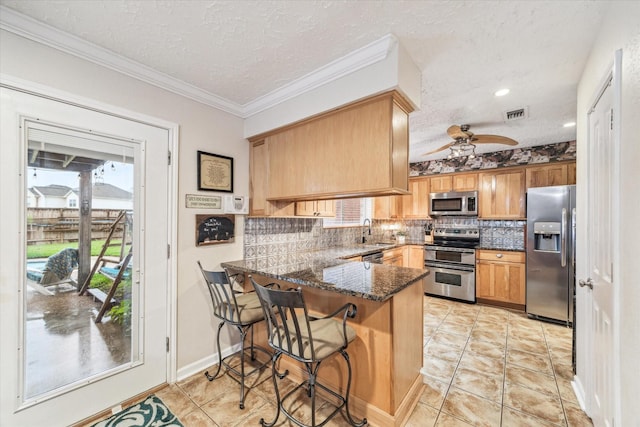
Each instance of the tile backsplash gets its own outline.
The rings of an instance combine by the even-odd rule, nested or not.
[[[315,218],[246,218],[244,234],[244,259],[265,259],[266,265],[273,265],[276,261],[280,264],[294,264],[302,257],[304,252],[340,246],[348,246],[360,243],[364,232],[369,242],[392,241],[399,230],[407,233],[407,240],[422,242],[424,238],[424,230],[427,220],[407,220],[403,221],[383,220],[372,220],[370,237],[367,232],[367,227],[323,228],[323,220]]]
[[[481,247],[488,248],[502,249],[521,250],[525,250],[525,231],[526,221],[508,220],[479,220],[478,222],[480,229],[480,243]]]
[[[323,220],[316,218],[246,218],[244,234],[244,258],[248,260],[257,260],[266,266],[276,264],[280,265],[295,264],[303,260],[309,251],[342,246],[350,246],[361,242],[363,234],[367,232],[367,228],[362,226],[339,228],[323,228]],[[480,245],[485,248],[524,250],[526,221],[488,220],[480,220],[476,218],[452,217],[433,220],[372,220],[371,235],[365,234],[369,242],[393,241],[400,230],[406,233],[408,242],[423,242],[427,225],[438,227],[479,226],[480,230]]]

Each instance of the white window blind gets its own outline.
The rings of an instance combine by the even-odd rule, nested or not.
[[[360,198],[358,199],[343,199],[335,201],[335,208],[336,214],[335,218],[324,218],[323,223],[323,228],[346,227],[362,226],[364,219],[370,217],[370,199],[366,198]]]

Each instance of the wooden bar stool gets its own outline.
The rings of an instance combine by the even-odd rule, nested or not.
[[[267,349],[254,345],[253,325],[264,320],[264,313],[256,293],[244,293],[234,290],[232,286],[234,282],[241,283],[244,279],[244,273],[226,270],[219,272],[205,270],[198,260],[198,265],[203,275],[209,291],[213,305],[213,314],[220,320],[216,338],[219,360],[215,374],[211,376],[208,371],[204,374],[210,382],[216,379],[220,372],[223,364],[229,373],[233,373],[237,378],[232,377],[240,383],[240,409],[244,409],[245,391],[245,378],[257,372],[270,363],[272,354]],[[239,371],[228,364],[226,360],[235,355],[235,353],[222,360],[222,352],[220,346],[220,331],[225,324],[235,327],[239,332],[241,337],[240,362]],[[249,349],[251,361],[256,361],[256,351],[262,352],[268,356],[265,362],[255,367],[250,372],[245,372],[245,338],[249,330],[251,336]]]
[[[349,410],[349,396],[352,372],[347,349],[349,343],[355,339],[356,331],[346,323],[347,317],[354,318],[357,310],[354,304],[348,303],[333,313],[321,318],[309,316],[301,289],[279,290],[259,285],[250,277],[267,319],[268,343],[275,351],[272,359],[274,368],[283,354],[302,363],[306,369],[308,378],[280,399],[275,368],[272,374],[277,400],[277,412],[274,420],[268,423],[261,419],[261,426],[271,427],[276,424],[281,411],[293,422],[302,427],[317,427],[325,425],[345,407],[348,423],[357,427],[367,425],[366,417],[360,423],[353,419]],[[316,381],[317,374],[322,361],[339,352],[345,359],[348,369],[348,378],[344,397]],[[304,386],[311,401],[311,426],[307,426],[286,410],[284,402]],[[336,398],[339,403],[331,414],[320,423],[316,424],[316,386]],[[333,318],[342,313],[342,321]]]

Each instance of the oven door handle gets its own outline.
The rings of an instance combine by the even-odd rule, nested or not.
[[[425,245],[425,249],[426,251],[435,252],[447,252],[467,254],[475,254],[475,250],[473,249],[456,248],[450,247],[439,246]]]
[[[460,265],[453,265],[437,263],[425,262],[424,266],[427,268],[436,269],[440,271],[445,270],[461,271],[468,272],[474,272],[476,268],[472,267],[468,267]]]

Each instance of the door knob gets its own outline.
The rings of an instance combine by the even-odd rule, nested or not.
[[[586,280],[579,280],[579,285],[582,287],[588,287],[589,289],[593,289],[593,282],[591,278],[589,278],[585,281]]]

